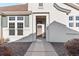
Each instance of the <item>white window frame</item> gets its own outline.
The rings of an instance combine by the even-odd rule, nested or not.
[[[25,22],[24,22],[25,21],[25,16],[21,16],[21,17],[23,17],[23,20],[17,20],[17,18],[18,16],[7,16],[7,19],[8,19],[8,29],[9,29],[9,23],[13,23],[14,22],[15,23],[15,35],[9,35],[9,36],[23,36],[23,35],[17,35],[17,30],[19,29],[17,28],[17,23],[21,23],[22,22],[23,23],[23,31],[24,31],[25,26],[24,25],[25,25]],[[9,20],[9,17],[15,17],[15,20]],[[20,17],[20,16],[19,17]],[[8,33],[9,33],[9,32]],[[24,32],[23,32],[24,33]]]
[[[68,19],[67,24],[69,25],[67,25],[69,28],[73,28],[74,26],[74,18],[75,20],[74,16],[68,16]],[[69,23],[73,23],[73,27],[70,27],[69,24]],[[73,20],[69,20],[69,17],[73,17]]]
[[[75,17],[76,22],[77,21],[79,21],[79,20],[77,20],[77,17],[79,17],[79,16],[76,16]]]
[[[23,28],[18,28],[17,29],[17,35],[19,36],[21,35],[18,35],[18,29],[21,30],[23,30]],[[22,23],[24,22],[17,22],[17,25],[18,23]],[[24,28],[24,24],[23,25]],[[17,26],[18,27],[18,24]]]
[[[11,17],[16,17],[14,16],[9,16],[9,19]],[[11,21],[16,21],[14,20],[8,20]],[[16,19],[17,18],[15,18],[15,19]]]
[[[74,20],[74,16],[69,16],[69,21],[73,21]],[[70,17],[72,17],[72,20],[70,20]]]
[[[79,22],[78,22],[76,22],[76,24],[77,26],[77,23],[79,23]],[[79,28],[79,26],[78,26],[75,27]]]
[[[9,28],[9,30],[15,30],[15,28]],[[16,22],[9,22],[9,24],[12,23],[16,24],[14,23]],[[9,34],[10,36],[14,36],[15,34],[14,35],[10,35],[10,32]],[[15,25],[14,24],[14,26],[15,26]]]
[[[79,16],[75,16],[75,27],[78,28],[79,28],[79,27],[76,26],[76,23],[79,23],[79,20],[76,20],[76,17],[79,17]]]
[[[74,23],[73,22],[69,22],[69,24],[72,23],[72,26],[68,26],[70,27],[74,27]]]

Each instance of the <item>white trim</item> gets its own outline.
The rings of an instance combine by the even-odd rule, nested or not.
[[[23,24],[23,34],[24,32],[25,25],[24,27],[25,23],[24,24],[25,19],[25,16],[20,16],[23,17],[23,20],[17,20],[17,17],[19,16],[7,16],[8,20],[8,31],[9,29],[9,23],[13,23],[14,21],[15,25],[15,35],[9,35],[9,32],[8,35],[11,36],[24,36],[22,35],[17,35],[17,23],[18,23],[22,22]],[[15,20],[11,20],[10,22],[9,17],[15,17]]]

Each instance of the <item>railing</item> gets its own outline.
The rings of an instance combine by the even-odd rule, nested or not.
[[[61,7],[55,3],[52,5],[58,10],[67,14],[67,15],[72,11]]]

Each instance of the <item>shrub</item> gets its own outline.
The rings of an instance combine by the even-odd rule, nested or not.
[[[4,56],[11,56],[11,52],[12,53],[10,48],[6,47],[4,47]]]
[[[11,48],[9,48],[5,46],[0,45],[0,55],[3,56],[11,56],[12,52]]]
[[[65,44],[65,47],[68,52],[68,54],[74,56],[78,56],[79,54],[79,39],[75,38],[77,39],[68,40]]]

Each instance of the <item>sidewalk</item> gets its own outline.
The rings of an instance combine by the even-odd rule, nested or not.
[[[58,55],[55,51],[51,44],[45,41],[41,40],[38,39],[36,42],[33,42],[27,51],[25,55],[26,56],[58,56]]]

